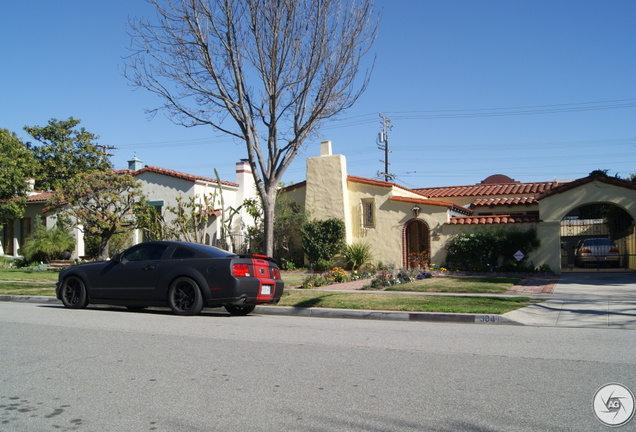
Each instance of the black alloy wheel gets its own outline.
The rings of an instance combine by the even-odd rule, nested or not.
[[[196,315],[200,313],[203,308],[203,300],[201,292],[197,283],[193,280],[187,277],[179,277],[172,282],[168,291],[168,303],[172,311],[178,315]]]
[[[84,308],[88,305],[88,296],[85,284],[84,284],[83,280],[76,276],[69,276],[62,282],[61,295],[61,300],[64,306],[67,308],[77,309]]]

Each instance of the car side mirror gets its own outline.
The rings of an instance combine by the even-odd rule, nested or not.
[[[111,257],[111,261],[115,262],[116,263],[122,263],[123,261],[123,254],[121,253],[117,253]]]

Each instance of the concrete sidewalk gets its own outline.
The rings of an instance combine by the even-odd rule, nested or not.
[[[636,274],[630,273],[590,272],[588,273],[574,273],[562,275],[556,284],[552,293],[545,296],[545,301],[503,315],[509,319],[526,325],[541,326],[629,329],[636,329]]]

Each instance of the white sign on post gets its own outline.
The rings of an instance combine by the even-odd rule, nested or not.
[[[522,260],[525,256],[521,251],[518,251],[512,256],[518,261]]]

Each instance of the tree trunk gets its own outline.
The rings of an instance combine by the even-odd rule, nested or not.
[[[99,259],[102,260],[106,260],[110,258],[109,253],[109,246],[108,242],[110,237],[106,236],[101,236],[100,238],[99,255]]]
[[[269,189],[267,192],[262,198],[263,214],[263,225],[264,229],[263,238],[263,254],[272,257],[274,252],[273,250],[274,238],[275,203],[276,197],[276,190],[274,189],[273,193]]]

